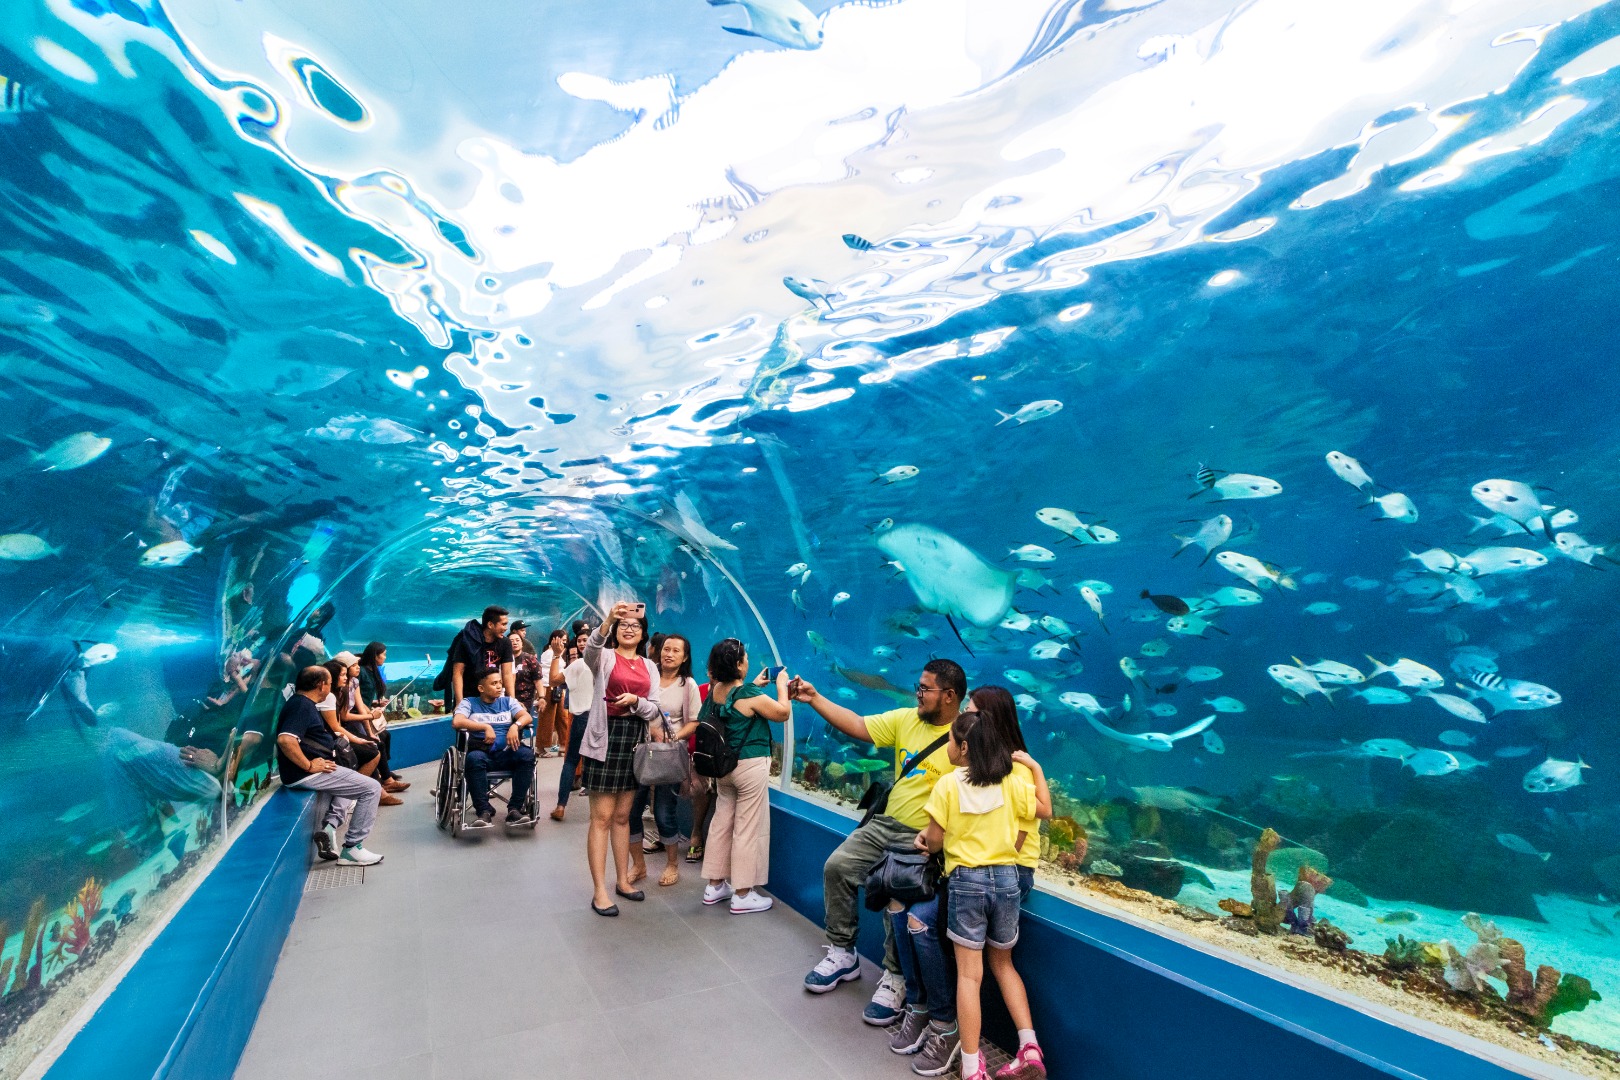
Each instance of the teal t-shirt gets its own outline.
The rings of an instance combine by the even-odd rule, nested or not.
[[[712,696],[703,704],[703,712],[716,719],[724,722],[727,741],[737,751],[739,760],[772,756],[772,744],[769,721],[761,716],[748,716],[736,711],[735,704],[748,698],[765,695],[768,688],[748,683],[733,690],[724,704],[717,703]]]

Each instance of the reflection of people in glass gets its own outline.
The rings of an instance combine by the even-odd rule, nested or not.
[[[189,754],[182,758],[180,745],[148,738],[126,728],[104,725],[89,697],[86,670],[117,659],[117,649],[110,644],[53,637],[8,637],[0,640],[0,710],[7,730],[17,734],[55,701],[73,721],[82,737],[89,743],[105,773],[104,793],[118,827],[129,828],[150,817],[151,810],[159,804],[219,799],[218,754]]]

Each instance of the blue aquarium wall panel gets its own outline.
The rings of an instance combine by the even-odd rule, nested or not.
[[[1490,1061],[1155,931],[1037,890],[1026,903],[1014,958],[1029,993],[1033,1017],[1053,1076],[1098,1074],[1120,1080],[1162,1080],[1166,1077],[1195,1076],[1218,1080],[1251,1080],[1259,1069],[1267,1074],[1343,1080],[1381,1076],[1446,1078],[1450,1080],[1505,1080],[1518,1074]],[[788,793],[772,790],[772,894],[818,924],[823,917],[821,865],[856,823],[850,817]],[[1002,1045],[1016,1045],[1016,1037],[992,980],[985,979],[986,1037]],[[884,934],[878,916],[863,909],[858,951],[881,964]]]
[[[300,901],[313,856],[312,835],[318,798],[312,793],[281,789],[268,799],[248,826],[73,1039],[46,1074],[46,1080],[218,1080],[232,1073],[249,1037]]]
[[[446,749],[454,745],[455,735],[449,717],[401,723],[391,726],[390,763],[392,768],[401,769],[438,760]]]

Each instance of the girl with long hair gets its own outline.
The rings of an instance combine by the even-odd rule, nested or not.
[[[774,901],[756,890],[767,881],[770,843],[768,794],[773,738],[770,724],[785,722],[791,714],[786,671],[778,671],[774,687],[769,689],[765,669],[751,684],[748,680],[749,658],[744,644],[733,637],[714,644],[707,663],[711,689],[699,715],[704,722],[724,724],[727,742],[740,758],[732,771],[716,780],[716,801],[701,870],[707,881],[702,903],[710,906],[729,898],[732,915],[769,910]]]
[[[661,887],[673,886],[679,882],[680,839],[677,812],[680,784],[639,788],[630,813],[630,850],[633,863],[632,884],[647,877],[645,854],[664,851],[668,861],[659,881]],[[696,731],[698,715],[701,705],[696,682],[693,678],[690,642],[683,634],[663,634],[657,657],[659,668],[658,698],[663,714],[652,735],[655,741],[684,741]],[[644,840],[642,817],[650,800],[658,833],[656,840]]]
[[[944,851],[950,899],[946,934],[954,944],[957,967],[957,1005],[963,1080],[989,1080],[979,1047],[982,1024],[980,992],[987,963],[1020,1036],[1016,1057],[996,1073],[998,1080],[1025,1080],[1046,1075],[1023,982],[1012,963],[1010,951],[1018,940],[1021,898],[1019,858],[1026,845],[1039,846],[1037,818],[1051,817],[1050,793],[1039,764],[1017,745],[1023,741],[1018,732],[1010,694],[983,687],[984,692],[972,694],[953,723],[947,745],[950,761],[958,767],[938,781],[926,805],[930,823],[917,837],[917,847],[932,852]]]

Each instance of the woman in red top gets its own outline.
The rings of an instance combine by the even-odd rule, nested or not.
[[[592,907],[599,915],[616,915],[618,911],[606,889],[606,856],[611,841],[616,879],[614,894],[634,902],[645,899],[642,890],[623,887],[632,881],[629,857],[629,816],[638,786],[634,771],[634,747],[649,738],[648,713],[657,717],[658,670],[647,657],[647,624],[644,616],[634,615],[628,603],[615,604],[605,625],[593,632],[586,644],[586,660],[593,668],[596,697],[582,744],[583,782],[589,794],[590,812],[587,852],[594,888]]]

